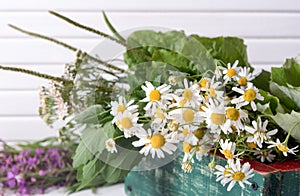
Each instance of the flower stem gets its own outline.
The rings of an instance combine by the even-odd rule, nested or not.
[[[120,136],[116,136],[116,137],[112,139],[114,140],[121,139],[119,138],[124,138],[124,135],[118,135]]]
[[[105,12],[103,10],[102,14],[106,24],[114,35],[121,41],[124,43],[126,43],[126,41],[116,30],[112,25],[108,19]]]
[[[151,61],[152,58],[135,48],[133,48],[128,45],[127,44],[124,38],[118,33],[117,32],[108,20],[105,14],[106,13],[103,13],[104,19],[106,23],[110,29],[119,39],[118,39],[103,32],[92,28],[81,24],[75,21],[60,14],[53,11],[49,11],[49,13],[75,26],[96,34],[106,38],[115,42],[127,48],[130,48],[133,52],[146,60]]]
[[[38,77],[59,82],[72,83],[72,81],[50,75],[26,69],[13,67],[8,67],[0,65],[0,69],[5,70],[11,71],[24,73]]]
[[[126,46],[125,42],[122,39],[122,41],[111,36],[107,34],[92,28],[81,24],[56,12],[52,11],[49,11],[49,13],[69,23],[75,26],[83,29],[89,31],[106,38],[111,40],[115,42],[124,46]]]
[[[50,37],[39,34],[22,29],[13,25],[9,24],[10,27],[16,30],[31,36],[36,37],[47,40],[62,46],[74,52],[79,51],[77,48],[65,43]],[[108,63],[92,56],[86,53],[87,56],[91,59],[101,64],[102,64],[107,67],[113,69],[122,73],[126,72],[125,71],[125,70],[118,67],[114,65]]]

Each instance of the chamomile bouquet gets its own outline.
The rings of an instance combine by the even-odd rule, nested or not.
[[[216,175],[216,179],[230,191],[237,182],[243,189],[253,175],[253,170],[247,160],[255,159],[266,163],[285,160],[297,156],[300,137],[300,108],[299,101],[300,95],[299,86],[300,66],[298,58],[290,59],[280,68],[271,68],[271,72],[263,70],[259,71],[249,64],[245,45],[242,39],[235,37],[222,37],[210,38],[197,35],[187,35],[182,31],[135,30],[125,36],[117,32],[104,14],[104,18],[115,37],[76,22],[55,12],[50,13],[76,26],[111,40],[123,47],[123,51],[113,59],[103,60],[102,54],[107,48],[100,50],[100,54],[92,55],[60,41],[11,26],[22,32],[51,41],[73,51],[78,51],[75,64],[66,66],[66,72],[62,78],[51,77],[26,70],[16,70],[1,66],[0,68],[22,72],[52,80],[50,87],[41,89],[41,116],[50,125],[58,119],[69,119],[68,123],[60,130],[60,139],[71,140],[78,140],[78,145],[73,157],[73,166],[77,171],[77,183],[74,189],[78,190],[107,183],[113,183],[123,180],[130,170],[136,170],[136,165],[145,170],[160,167],[172,161],[181,161],[184,172],[191,172],[196,165],[196,160],[200,161],[205,156],[211,156],[212,160],[209,166]],[[227,160],[226,165],[216,165],[215,158],[218,154]],[[123,67],[117,66],[113,63],[122,64]]]

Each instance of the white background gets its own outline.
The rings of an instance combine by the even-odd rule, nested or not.
[[[251,0],[246,1],[232,0],[203,0],[198,1],[194,0],[177,1],[173,0],[153,0],[149,1],[135,0],[91,0],[87,1],[75,0],[54,1],[50,0],[0,0],[0,65],[16,66],[56,75],[62,74],[64,64],[73,61],[75,57],[74,53],[48,42],[22,34],[8,27],[7,24],[13,24],[28,30],[38,32],[64,41],[84,50],[89,51],[100,42],[101,38],[72,26],[49,14],[46,10],[53,10],[94,28],[109,32],[101,16],[101,10],[105,11],[113,24],[121,31],[135,27],[156,26],[166,27],[179,30],[184,29],[187,34],[196,33],[205,36],[238,36],[244,39],[248,47],[249,61],[253,66],[268,69],[272,66],[280,66],[286,58],[291,58],[300,53],[300,1],[294,0],[287,0],[283,1],[277,0]],[[46,126],[38,116],[38,87],[47,82],[33,77],[0,70],[0,138],[9,141],[34,140],[56,134],[56,131]]]

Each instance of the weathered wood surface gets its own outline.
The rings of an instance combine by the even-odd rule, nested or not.
[[[300,161],[290,161],[285,163],[270,165],[266,165],[252,160],[250,163],[255,169],[255,175],[249,181],[253,184],[250,186],[246,185],[245,189],[240,188],[238,184],[229,192],[226,191],[227,186],[223,187],[219,182],[216,182],[216,177],[209,169],[207,165],[211,161],[211,157],[209,156],[204,158],[201,162],[197,161],[194,165],[194,170],[190,174],[182,172],[180,161],[182,157],[163,167],[154,170],[137,172],[137,171],[130,172],[125,181],[125,191],[128,196],[157,196],[161,195],[165,196],[198,195],[234,196],[238,195],[245,196],[276,196],[280,195],[289,196],[298,196],[300,192]],[[225,160],[218,158],[217,161],[218,164],[225,165]]]

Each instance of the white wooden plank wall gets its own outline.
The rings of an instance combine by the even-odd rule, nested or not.
[[[48,42],[27,36],[9,28],[6,24],[13,24],[28,30],[48,35],[62,40],[84,50],[89,51],[100,42],[100,38],[70,25],[47,13],[47,10],[54,10],[85,24],[108,32],[101,17],[101,10],[105,10],[113,23],[120,31],[136,27],[160,26],[175,29],[184,29],[188,34],[197,33],[206,36],[219,36],[223,35],[238,36],[244,38],[248,48],[249,60],[255,66],[267,69],[271,66],[280,66],[286,57],[293,57],[300,53],[300,1],[294,0],[267,0],[263,1],[257,0],[246,1],[232,0],[197,1],[191,0],[180,1],[170,0],[153,0],[149,1],[135,0],[92,0],[88,1],[76,0],[53,1],[49,0],[0,0],[0,65],[15,65],[57,75],[62,73],[64,63],[73,61],[74,53]],[[21,74],[12,73],[5,71],[0,71],[0,138],[11,141],[24,140],[33,140],[56,134],[56,131],[49,128],[39,118],[37,113],[38,103],[38,87],[46,82],[42,80]]]

